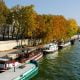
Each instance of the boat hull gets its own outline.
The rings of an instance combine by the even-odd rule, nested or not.
[[[44,50],[43,52],[44,56],[46,54],[53,53],[58,51],[58,49],[54,50]]]
[[[38,74],[38,67],[32,71],[28,74],[25,73],[27,72],[23,73],[26,75],[21,76],[21,78],[17,79],[19,78],[13,80],[29,80],[34,77],[34,76]]]
[[[29,63],[31,59],[32,60],[33,60],[37,61],[39,60],[44,56],[42,55],[44,54],[40,53],[34,56],[35,57],[29,58],[27,61],[26,59],[26,63]]]
[[[69,42],[66,43],[64,43],[60,45],[58,45],[58,48],[59,50],[64,48],[72,44]]]
[[[31,70],[27,71],[16,78],[12,80],[29,80],[34,77],[34,76],[38,74],[38,67],[34,67],[36,68],[32,68]]]

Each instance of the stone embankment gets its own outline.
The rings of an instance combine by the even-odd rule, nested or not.
[[[21,40],[17,41],[15,40],[11,40],[9,41],[0,41],[0,51],[4,51],[13,49],[16,45],[17,46],[21,45]],[[22,45],[26,45],[25,44],[27,45],[28,44],[28,40],[24,40],[26,41],[22,41]]]

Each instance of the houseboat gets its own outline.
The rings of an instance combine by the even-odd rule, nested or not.
[[[21,74],[17,77],[12,80],[29,80],[36,75],[37,75],[38,71],[38,64],[35,60],[31,60],[30,63],[27,64],[26,67],[27,68],[25,72]],[[27,65],[29,64],[29,66],[30,64],[29,69]]]
[[[72,46],[73,45],[75,44],[75,41],[79,39],[79,35],[76,35],[72,36],[70,40]]]
[[[27,50],[26,52],[27,49],[22,49],[8,54],[7,54],[4,56],[0,58],[0,72],[1,72],[5,71],[13,67],[17,67],[19,64],[24,63],[29,63],[31,59],[32,60],[36,60],[36,61],[40,59],[40,57],[41,59],[43,55],[42,52],[39,51],[35,49],[28,49],[28,52]]]
[[[68,46],[71,45],[71,42],[69,41],[65,42],[59,42],[58,44],[58,48],[59,50]]]
[[[18,54],[18,58],[17,59],[20,63],[27,62],[27,63],[31,60],[36,60],[36,61],[42,58],[43,56],[42,52],[37,50],[38,49],[32,49],[34,50],[25,51],[28,49],[24,49],[21,53]]]
[[[58,50],[58,45],[55,43],[52,43],[44,45],[43,50],[44,54],[47,53],[49,53],[54,52]]]
[[[36,61],[30,61],[30,63],[23,65],[22,64],[18,67],[15,68],[15,72],[14,73],[13,68],[10,69],[0,74],[0,79],[3,80],[29,80],[36,75],[37,75],[38,71],[38,65]],[[24,66],[24,67],[23,68],[23,66]]]
[[[75,40],[77,39],[71,39],[70,41],[72,46],[73,45],[75,44]]]
[[[14,60],[12,60],[9,58],[0,58],[0,72],[3,72],[11,68],[16,67],[20,64],[20,63]]]

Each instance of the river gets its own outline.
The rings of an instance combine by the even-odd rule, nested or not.
[[[39,73],[31,80],[80,80],[80,42],[78,41],[77,41],[74,46],[70,46],[64,49],[63,49],[57,53],[55,53],[49,54],[43,57],[43,58],[39,63]]]

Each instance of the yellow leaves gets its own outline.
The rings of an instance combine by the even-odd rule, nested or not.
[[[44,43],[50,42],[54,40],[63,40],[61,39],[65,40],[69,38],[71,35],[72,37],[73,31],[72,29],[71,31],[71,25],[73,29],[74,28],[75,31],[77,31],[77,26],[75,22],[76,21],[72,21],[72,22],[69,27],[69,21],[63,16],[58,16],[60,15],[55,16],[51,15],[38,15],[37,18],[37,23],[38,27],[37,25],[38,34],[37,34],[38,36],[40,32],[41,35],[41,33],[45,33],[43,35],[45,36],[42,36],[42,39]]]
[[[77,23],[74,19],[70,19],[68,20],[69,26],[70,28],[73,33],[73,34],[77,33],[78,27]]]
[[[65,37],[64,33],[65,35],[66,33],[66,22],[67,20],[62,16],[54,16],[53,19],[53,23],[54,35],[55,36],[57,40],[59,40]]]
[[[20,7],[21,6],[14,7],[13,11],[15,11],[11,14],[9,14],[10,17],[8,21],[9,21],[9,23],[13,22],[12,14],[13,15],[14,13],[14,18],[16,23],[19,23],[15,25],[19,27],[15,27],[19,30],[20,33],[19,34],[23,32],[26,38],[27,37],[33,37],[37,38],[42,39],[44,43],[46,43],[50,42],[54,40],[62,40],[62,39],[64,40],[68,38],[69,37],[70,37],[78,31],[76,30],[78,30],[76,21],[73,19],[71,19],[67,20],[64,16],[60,15],[39,15],[35,12],[33,8],[35,7],[32,5],[28,6],[24,6]]]
[[[78,26],[78,32],[80,35],[80,26]]]
[[[4,2],[0,1],[0,24],[2,24],[6,22],[6,18],[9,12],[9,10],[5,4]]]

